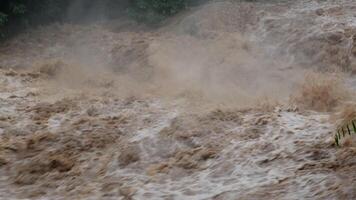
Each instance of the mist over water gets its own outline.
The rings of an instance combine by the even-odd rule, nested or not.
[[[212,2],[194,9],[186,15],[180,16],[170,21],[158,31],[151,30],[147,31],[130,32],[131,22],[125,22],[120,27],[120,20],[103,21],[97,25],[88,25],[87,29],[79,28],[81,32],[69,31],[71,36],[63,39],[71,45],[64,45],[60,42],[53,48],[54,52],[52,56],[63,55],[63,59],[70,59],[73,65],[69,68],[78,68],[71,78],[80,80],[90,74],[95,75],[102,72],[109,74],[113,69],[118,77],[111,77],[121,85],[128,84],[125,88],[137,86],[131,90],[138,90],[144,94],[154,91],[154,95],[175,96],[187,93],[193,93],[208,101],[240,105],[248,104],[253,105],[256,100],[267,97],[279,101],[285,101],[295,88],[296,83],[301,81],[305,74],[306,70],[350,70],[353,66],[353,56],[349,53],[352,46],[352,37],[342,32],[342,28],[348,30],[352,25],[352,14],[347,6],[348,0],[342,8],[338,3],[324,3],[316,4],[312,2],[240,3],[224,1],[220,2]],[[89,4],[82,1],[75,1],[69,8],[69,16],[76,13],[85,12],[88,17],[81,17],[87,21],[91,18],[105,20],[104,2],[96,2]],[[337,13],[339,8],[345,10],[342,16]],[[318,9],[325,9],[322,14]],[[115,26],[120,28],[115,32]],[[336,25],[340,29],[333,29]]]

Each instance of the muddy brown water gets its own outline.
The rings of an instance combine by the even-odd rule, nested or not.
[[[0,199],[213,199],[356,199],[355,146],[336,148],[333,144],[334,123],[328,119],[330,114],[297,109],[286,100],[306,70],[312,69],[322,71],[335,70],[346,71],[352,74],[355,69],[356,5],[354,1],[303,1],[251,2],[214,2],[172,20],[172,24],[155,31],[139,32],[113,28],[114,22],[84,26],[67,24],[44,27],[13,39],[1,46],[0,98]],[[258,103],[261,98],[269,99],[263,104]],[[352,76],[348,75],[352,87]]]

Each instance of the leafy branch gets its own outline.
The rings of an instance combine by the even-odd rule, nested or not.
[[[337,132],[334,137],[335,142],[336,146],[340,146],[340,140],[346,136],[347,134],[351,136],[352,134],[356,134],[356,120],[352,120],[351,122],[347,123],[346,124],[342,126],[337,129]]]

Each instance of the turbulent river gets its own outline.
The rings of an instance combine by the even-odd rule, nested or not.
[[[356,2],[352,0],[301,0],[295,1],[214,1],[191,9],[168,21],[159,29],[148,29],[128,20],[113,20],[84,25],[55,24],[39,28],[17,36],[0,45],[0,199],[198,199],[244,199],[248,200],[259,199],[356,199],[356,145],[335,146],[333,139],[336,124],[330,118],[330,110],[316,111],[291,101],[306,73],[338,73],[352,91],[356,69]]]

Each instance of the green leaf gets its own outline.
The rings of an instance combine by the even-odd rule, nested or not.
[[[348,134],[351,135],[351,132],[349,128],[349,125],[345,126],[347,127]]]
[[[355,134],[356,132],[356,126],[354,121],[352,121],[352,124],[353,128]]]
[[[17,14],[24,14],[26,11],[26,6],[24,4],[12,3],[11,5],[10,3],[10,8],[12,13]]]
[[[339,146],[339,139],[337,135],[335,135],[335,142],[336,146]]]
[[[4,13],[0,12],[0,26],[2,26],[6,23],[8,19],[8,15]]]
[[[356,134],[356,122],[355,122],[356,120],[350,120],[352,121],[347,124],[338,128],[337,131],[337,132],[334,137],[335,137],[335,143],[338,147],[339,146],[341,138],[342,138],[343,136],[344,138],[347,133],[350,135],[352,135],[352,133]],[[343,129],[346,128],[346,130]]]

